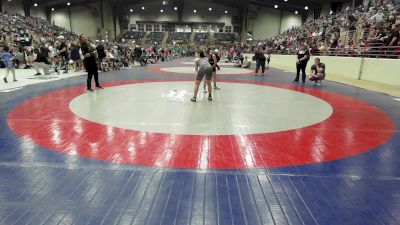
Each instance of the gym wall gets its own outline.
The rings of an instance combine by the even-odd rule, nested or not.
[[[14,0],[10,2],[8,1],[3,1],[2,5],[3,7],[3,12],[6,11],[12,14],[16,14],[25,15],[23,8],[23,6],[21,2],[21,0]]]
[[[250,16],[249,23],[249,30],[253,32],[253,40],[265,40],[266,38],[270,38],[275,36],[294,26],[299,26],[302,24],[301,15],[297,15],[292,12],[282,10],[282,16],[281,13],[281,9],[267,8],[259,8],[255,13]]]
[[[214,22],[225,23],[226,26],[232,26],[232,16],[238,16],[238,10],[234,8],[226,7],[221,5],[215,4],[208,2],[206,4],[203,2],[195,0],[185,0],[184,3],[182,22]],[[174,5],[168,5],[162,6],[160,2],[153,2],[137,5],[128,6],[127,9],[134,9],[133,13],[130,13],[130,24],[137,24],[137,22],[145,21],[168,22],[178,22],[178,12],[173,10]],[[141,6],[145,6],[145,10],[141,10]],[[162,8],[164,11],[162,14],[160,11]],[[212,11],[208,11],[211,6]],[[197,13],[192,12],[197,9]],[[225,14],[225,10],[229,11]]]
[[[97,29],[101,28],[100,9],[100,3],[94,3],[86,6],[78,6],[70,8],[71,17],[69,18],[68,12],[68,8],[53,11],[51,17],[54,24],[72,31],[78,34],[86,34],[90,38],[97,39]],[[103,7],[104,23],[104,28],[109,31],[109,40],[111,40],[115,37],[114,32],[114,28],[112,16],[111,6],[105,3]],[[117,20],[117,36],[120,32]]]

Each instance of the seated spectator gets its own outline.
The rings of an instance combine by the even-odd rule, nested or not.
[[[319,58],[315,58],[314,63],[311,67],[311,72],[309,78],[310,81],[314,81],[316,85],[322,85],[322,80],[325,79],[325,64],[320,62],[320,60]]]
[[[244,68],[251,68],[251,62],[252,64],[251,60],[249,60],[247,56],[246,56],[244,60],[243,67]]]
[[[397,46],[399,41],[400,21],[399,22],[392,26],[392,27],[388,35],[389,36],[384,37],[384,42],[386,46]]]

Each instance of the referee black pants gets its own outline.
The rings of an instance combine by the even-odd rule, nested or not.
[[[97,65],[95,64],[93,65],[89,65],[85,66],[88,74],[87,81],[87,89],[91,89],[91,81],[94,76],[96,87],[100,86],[98,78],[98,72]]]
[[[265,72],[265,61],[257,61],[256,64],[256,73],[257,75],[260,68],[261,66],[262,72],[263,75]]]
[[[305,72],[307,65],[307,63],[306,63],[300,62],[302,63],[296,64],[297,73],[296,76],[295,81],[299,81],[300,72],[301,70],[302,76],[302,82],[305,82],[306,78],[306,70]]]

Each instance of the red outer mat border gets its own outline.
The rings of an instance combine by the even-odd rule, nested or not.
[[[18,135],[36,144],[52,150],[75,156],[116,163],[154,167],[165,167],[195,169],[230,169],[265,168],[291,166],[325,162],[353,156],[366,152],[388,141],[396,131],[396,126],[390,117],[377,107],[354,98],[326,91],[289,85],[250,81],[222,81],[227,82],[260,85],[288,89],[311,95],[326,101],[333,107],[334,111],[330,118],[312,126],[281,132],[260,134],[207,136],[195,135],[177,135],[154,133],[130,130],[106,126],[80,118],[69,110],[69,103],[75,98],[85,92],[85,88],[81,86],[53,91],[30,99],[16,106],[8,116],[9,127]],[[149,80],[136,80],[105,83],[105,87],[148,82],[166,82],[189,81],[184,79],[153,79]],[[293,112],[294,118],[297,113]]]

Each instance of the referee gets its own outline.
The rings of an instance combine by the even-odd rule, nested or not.
[[[86,70],[88,74],[87,83],[87,90],[89,91],[93,91],[92,87],[91,86],[91,81],[94,75],[95,84],[98,89],[102,89],[104,88],[100,86],[98,79],[98,71],[95,53],[97,53],[96,49],[93,48],[89,43],[88,39],[86,35],[82,34],[81,36],[80,34],[79,41],[80,41],[82,54],[84,58],[84,65]]]
[[[297,60],[296,64],[297,72],[294,82],[299,82],[299,78],[300,72],[301,70],[302,76],[302,83],[305,83],[306,77],[306,72],[305,72],[309,58],[310,58],[310,53],[308,49],[307,48],[305,43],[302,43],[298,52],[297,53]]]

